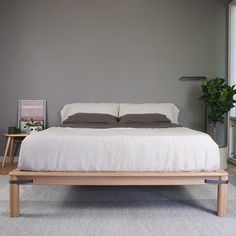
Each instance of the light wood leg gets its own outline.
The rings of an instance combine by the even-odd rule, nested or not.
[[[218,187],[217,205],[217,215],[220,217],[225,217],[227,213],[227,200],[228,188],[228,184],[219,184]],[[220,177],[220,180],[226,181],[228,180],[228,176],[224,176]]]
[[[9,159],[10,163],[13,163],[13,151],[14,141],[14,137],[11,138],[9,153]]]
[[[2,167],[4,167],[6,159],[7,159],[7,156],[8,154],[11,141],[11,137],[8,137],[5,151],[4,155],[3,164],[2,162]]]
[[[10,217],[18,217],[19,215],[20,208],[19,205],[19,185],[17,184],[9,184],[9,195]]]

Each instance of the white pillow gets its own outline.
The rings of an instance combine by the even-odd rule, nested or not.
[[[73,104],[68,104],[63,107],[60,113],[61,113],[61,116],[62,122],[68,118],[70,116],[76,113],[92,113],[109,114],[114,116],[118,116],[119,104],[117,103],[71,103]]]
[[[176,106],[175,104],[169,103],[151,103],[135,104],[125,103],[121,103],[119,109],[119,117],[120,117],[127,114],[132,114],[159,113],[166,115],[171,121],[173,123],[178,124],[178,120],[179,110]]]

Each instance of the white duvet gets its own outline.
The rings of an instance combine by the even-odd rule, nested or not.
[[[175,128],[122,128],[100,129],[74,128],[66,128],[54,127],[43,131],[30,135],[24,139],[21,148],[19,160],[19,167],[24,170],[45,171],[212,171],[220,169],[219,150],[217,145],[210,136],[204,133],[186,128],[179,127]]]

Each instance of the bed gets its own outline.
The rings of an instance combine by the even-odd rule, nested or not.
[[[182,127],[178,125],[178,108],[173,104],[80,104],[67,104],[61,111],[61,115],[64,126],[51,128],[28,136],[23,142],[20,154],[18,168],[9,173],[10,217],[17,217],[19,213],[19,185],[24,184],[46,184],[75,185],[189,185],[214,184],[218,185],[217,208],[217,214],[221,217],[226,216],[228,172],[220,170],[219,151],[217,144],[207,134],[187,128]]]

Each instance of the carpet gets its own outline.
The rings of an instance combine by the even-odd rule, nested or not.
[[[134,236],[153,236],[176,236],[174,235],[189,236],[209,235],[216,236],[236,236],[236,175],[230,175],[228,206],[228,216],[225,218],[218,218],[215,213],[216,207],[216,186],[209,185],[201,186],[163,186],[151,187],[147,186],[143,187],[89,187],[67,186],[21,186],[21,216],[18,218],[8,218],[8,176],[0,176],[0,235],[8,236],[45,235],[77,235],[82,236],[86,235],[97,236]]]

